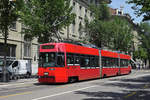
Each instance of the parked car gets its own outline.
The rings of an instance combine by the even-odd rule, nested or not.
[[[32,63],[28,60],[17,60],[11,61],[7,60],[6,63],[6,69],[9,74],[9,78],[12,79],[17,79],[21,77],[30,77],[32,73],[31,64]],[[0,76],[2,76],[2,67],[4,66],[4,62],[2,59],[0,62]]]

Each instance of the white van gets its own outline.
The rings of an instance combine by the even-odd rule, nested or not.
[[[31,62],[28,60],[14,60],[13,63],[8,67],[13,71],[10,71],[14,74],[13,75],[20,77],[25,76],[26,77],[30,77],[32,72],[31,67]]]
[[[30,60],[14,60],[10,62],[8,59],[7,63],[8,63],[6,67],[6,68],[9,73],[10,79],[17,79],[22,77],[26,77],[27,78],[31,76],[32,74],[32,76],[36,76],[38,71],[38,65],[36,63],[32,63],[32,65]],[[0,76],[2,76],[2,73],[3,61],[2,60],[0,61],[2,64],[0,64]]]

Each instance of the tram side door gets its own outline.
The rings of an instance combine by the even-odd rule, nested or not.
[[[102,75],[102,69],[103,71],[102,65],[102,61],[101,50],[99,50],[99,61],[100,73],[100,78],[104,77]]]

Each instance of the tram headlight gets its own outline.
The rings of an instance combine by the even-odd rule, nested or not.
[[[45,71],[44,75],[48,75],[50,73],[46,72]]]

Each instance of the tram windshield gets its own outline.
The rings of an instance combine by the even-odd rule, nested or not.
[[[49,52],[48,52],[42,52],[41,54],[40,52],[39,63],[39,67],[63,67],[64,65],[64,53]]]

